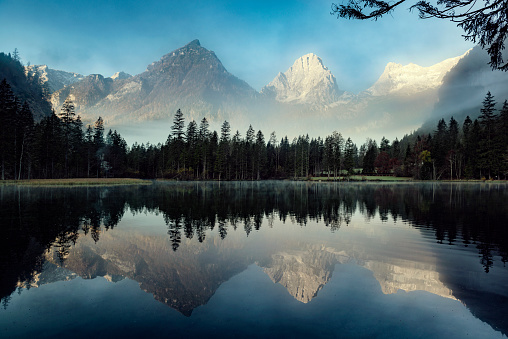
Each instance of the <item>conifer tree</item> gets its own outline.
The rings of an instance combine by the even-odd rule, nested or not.
[[[13,141],[15,138],[15,119],[17,112],[17,104],[16,99],[12,91],[11,87],[4,78],[0,84],[0,143],[1,179],[4,180],[8,177],[8,170],[13,167],[15,161],[14,156],[15,151]]]
[[[348,138],[345,144],[345,151],[344,168],[347,172],[349,176],[350,175],[354,173],[354,168],[355,164],[354,160],[355,154],[355,146],[351,139],[352,138]]]
[[[23,168],[23,162],[28,164],[27,178],[30,176],[30,157],[29,157],[31,146],[32,141],[33,143],[34,122],[32,113],[29,107],[27,102],[25,102],[20,111],[17,117],[17,132],[19,136],[16,140],[19,140],[19,152],[16,153],[19,154],[19,159],[20,160],[16,159],[19,164],[17,181],[21,179]]]
[[[170,152],[174,155],[176,159],[177,169],[177,173],[180,173],[180,166],[182,165],[185,170],[184,138],[185,136],[184,132],[185,124],[183,114],[180,109],[178,109],[173,120],[172,133],[173,138],[172,147],[170,147]]]
[[[498,166],[496,159],[497,158],[494,146],[494,131],[496,117],[495,114],[495,104],[494,98],[489,91],[483,101],[483,106],[481,109],[481,114],[479,118],[479,122],[482,129],[479,153],[481,167],[485,174],[490,178],[492,177],[492,172],[496,170]]]
[[[208,153],[209,135],[210,133],[208,129],[209,128],[209,124],[206,118],[204,117],[201,121],[199,129],[199,136],[200,150],[200,158],[202,166],[202,178],[205,179],[207,175],[207,157]]]

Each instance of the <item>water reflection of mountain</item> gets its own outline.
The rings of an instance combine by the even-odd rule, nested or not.
[[[322,245],[317,245],[300,244],[294,248],[302,248],[301,250],[293,249],[289,251],[273,254],[266,262],[261,264],[265,267],[264,271],[271,279],[275,283],[279,283],[285,287],[294,298],[304,303],[310,302],[331,278],[334,270],[334,266],[339,263],[346,263],[349,258],[342,253],[336,253],[333,248],[328,248]]]
[[[70,251],[62,266],[84,278],[107,277],[122,277],[137,281],[142,289],[154,295],[155,299],[168,305],[185,315],[190,316],[193,309],[206,303],[222,283],[245,269],[250,262],[250,258],[240,255],[242,248],[226,246],[220,242],[215,242],[210,239],[199,245],[191,243],[175,253],[172,249],[171,244],[165,237],[140,235],[130,232],[112,232],[103,234],[100,241],[96,243],[89,237],[82,238]],[[50,252],[48,258],[52,263],[59,264],[58,252]]]
[[[292,221],[301,226],[318,223],[335,232],[350,224],[354,213],[361,213],[367,221],[377,216],[386,221],[391,218],[406,223],[419,230],[424,237],[431,236],[444,248],[451,246],[478,253],[480,257],[475,268],[475,273],[491,276],[496,262],[506,263],[508,256],[505,222],[508,218],[506,199],[506,185],[482,184],[371,184],[235,182],[231,183],[163,183],[150,186],[102,188],[56,188],[0,187],[1,248],[0,293],[5,304],[11,292],[21,283],[27,285],[39,278],[47,257],[51,263],[86,278],[106,276],[113,280],[125,277],[138,281],[143,289],[154,294],[155,298],[187,314],[210,298],[221,283],[254,262],[258,262],[272,279],[286,287],[291,295],[303,302],[309,302],[331,278],[334,265],[351,259],[373,271],[385,293],[393,293],[400,289],[408,291],[423,289],[440,295],[457,297],[497,328],[508,329],[501,319],[506,303],[497,314],[486,311],[490,307],[476,296],[483,295],[485,300],[506,300],[506,292],[481,285],[481,291],[463,284],[463,272],[472,270],[459,260],[450,264],[444,256],[433,265],[414,263],[365,255],[345,245],[341,248],[312,244],[305,248],[304,243],[279,248],[274,244],[271,251],[239,255],[245,249],[227,249],[224,242],[244,232],[249,237],[253,231],[269,225],[271,220]],[[116,233],[107,231],[115,227],[126,212],[139,213],[161,213],[168,227],[164,239],[128,236],[112,241]],[[248,237],[242,240],[248,245]]]

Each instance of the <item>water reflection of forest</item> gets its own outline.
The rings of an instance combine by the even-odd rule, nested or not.
[[[97,243],[102,232],[115,227],[127,211],[134,213],[161,213],[168,227],[168,234],[173,251],[178,250],[183,237],[203,242],[209,232],[216,228],[223,239],[230,231],[243,228],[247,236],[253,231],[267,226],[274,217],[283,221],[290,220],[303,226],[310,221],[316,221],[335,231],[348,224],[355,213],[361,213],[368,221],[378,215],[382,221],[394,220],[406,222],[414,227],[433,232],[438,243],[477,248],[484,271],[488,273],[494,262],[494,256],[498,255],[504,264],[508,259],[508,231],[505,226],[508,215],[506,200],[506,185],[484,184],[349,184],[327,183],[261,182],[199,182],[195,183],[159,183],[149,186],[66,188],[0,187],[1,254],[2,265],[0,269],[0,298],[10,295],[19,282],[30,282],[44,263],[43,254],[50,249],[56,250],[59,261],[64,261],[71,247],[80,236],[91,236]]]

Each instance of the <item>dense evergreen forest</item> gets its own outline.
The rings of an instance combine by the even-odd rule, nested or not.
[[[433,134],[404,137],[400,142],[397,138],[392,142],[383,137],[379,144],[369,138],[359,147],[336,131],[323,138],[310,138],[306,134],[291,140],[284,136],[279,140],[274,131],[267,137],[260,131],[256,131],[250,126],[243,137],[239,130],[233,133],[227,120],[223,123],[220,131],[210,131],[208,121],[204,117],[198,124],[195,120],[186,123],[181,110],[176,111],[171,130],[165,144],[134,144],[130,148],[117,131],[106,132],[103,120],[99,117],[94,124],[85,127],[76,113],[73,102],[68,98],[58,114],[54,112],[36,122],[28,101],[16,96],[6,78],[0,84],[0,143],[1,179],[96,177],[123,177],[162,178],[186,180],[254,180],[274,178],[346,177],[353,174],[408,176],[418,179],[481,179],[506,178],[508,173],[508,104],[506,100],[498,112],[494,97],[487,93],[478,119],[473,120],[468,117],[461,124],[452,118],[448,121],[440,120]],[[38,96],[47,97],[47,93],[41,90]],[[20,65],[19,60],[9,57]]]

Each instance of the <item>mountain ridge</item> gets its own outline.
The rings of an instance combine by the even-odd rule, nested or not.
[[[434,106],[438,101],[438,91],[445,77],[467,53],[425,68],[414,64],[402,65],[388,62],[383,73],[373,85],[360,93],[352,93],[339,89],[338,81],[319,56],[309,53],[297,59],[284,73],[279,72],[274,79],[258,92],[247,83],[228,72],[215,53],[201,46],[200,41],[196,39],[149,64],[144,72],[133,76],[87,77],[54,93],[52,99],[53,107],[57,112],[67,96],[72,95],[77,101],[77,111],[85,123],[91,123],[101,116],[109,126],[132,126],[141,122],[153,122],[148,128],[158,128],[162,133],[158,139],[165,138],[175,112],[180,108],[186,119],[199,121],[205,116],[215,129],[225,120],[240,130],[245,129],[251,124],[261,129],[280,130],[289,135],[307,133],[314,135],[329,133],[338,128],[345,134],[379,138],[383,135],[394,138],[417,128],[429,117]],[[388,125],[396,133],[392,136],[386,133]]]

